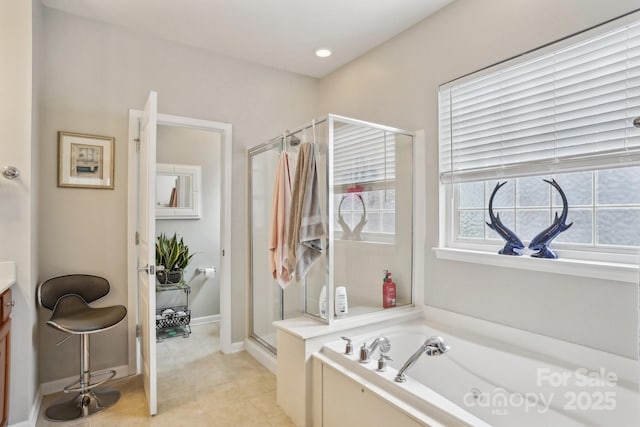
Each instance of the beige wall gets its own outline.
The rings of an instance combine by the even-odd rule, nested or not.
[[[12,287],[13,299],[16,304],[12,313],[11,342],[12,356],[11,365],[9,422],[13,423],[27,419],[35,398],[37,381],[35,366],[37,348],[34,341],[35,309],[35,287],[36,279],[32,268],[35,264],[33,251],[36,222],[33,210],[36,191],[33,185],[32,152],[32,123],[31,119],[32,93],[32,7],[31,1],[7,0],[0,4],[0,97],[0,127],[2,134],[0,145],[0,167],[11,165],[18,167],[21,172],[20,179],[9,181],[0,176],[0,242],[0,260],[14,260],[17,264],[17,283]]]
[[[425,303],[434,306],[635,358],[638,354],[638,285],[517,270],[438,260],[430,248],[438,246],[438,198],[437,93],[438,85],[465,74],[579,31],[637,8],[638,0],[621,0],[605,2],[597,0],[458,0],[438,13],[323,79],[320,84],[320,113],[330,112],[414,130],[426,129],[426,182],[419,184],[427,194],[425,276]]]
[[[45,40],[40,129],[40,204],[47,208],[41,215],[41,232],[39,240],[40,279],[75,271],[103,275],[111,281],[113,289],[102,304],[127,303],[126,263],[127,161],[128,108],[141,109],[150,90],[158,91],[158,112],[231,123],[233,127],[232,202],[233,219],[231,233],[232,341],[243,341],[245,334],[246,239],[246,149],[314,116],[316,110],[317,80],[209,54],[204,51],[148,37],[123,29],[76,17],[45,8],[44,23]],[[62,189],[56,187],[56,132],[60,130],[108,135],[116,137],[115,190]],[[39,369],[42,383],[75,374],[78,368],[77,347],[73,340],[55,348],[55,343],[61,336],[43,324],[47,312],[40,315],[40,344],[41,354]],[[127,364],[126,321],[118,327],[97,335],[93,341],[92,362],[95,368]]]

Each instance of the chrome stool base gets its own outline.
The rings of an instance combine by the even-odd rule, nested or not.
[[[120,399],[120,392],[115,389],[107,387],[99,387],[83,393],[77,393],[73,395],[60,398],[48,407],[45,412],[44,417],[50,421],[69,421],[87,417],[113,406]]]

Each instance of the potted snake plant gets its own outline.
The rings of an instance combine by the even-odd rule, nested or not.
[[[156,246],[156,266],[164,266],[155,273],[159,283],[164,284],[183,284],[184,271],[195,254],[191,254],[188,246],[184,243],[183,238],[178,239],[177,232],[171,237],[167,237],[163,232],[157,237]]]

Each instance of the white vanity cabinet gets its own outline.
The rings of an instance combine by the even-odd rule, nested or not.
[[[322,364],[322,426],[339,427],[368,426],[418,427],[424,425],[394,407],[373,392],[326,364]]]

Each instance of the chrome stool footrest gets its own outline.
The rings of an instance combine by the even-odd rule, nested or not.
[[[106,387],[93,389],[85,393],[78,393],[71,396],[65,396],[55,402],[46,409],[44,416],[47,420],[54,421],[69,421],[87,417],[110,407],[116,403],[120,397],[120,392],[112,388]]]
[[[100,371],[93,373],[94,372],[89,373],[90,379],[106,376],[105,378],[97,382],[86,384],[83,389],[81,384],[81,380],[77,380],[63,389],[65,393],[76,392],[86,392],[100,386],[113,378],[116,374],[116,370],[108,370],[104,371]]]

